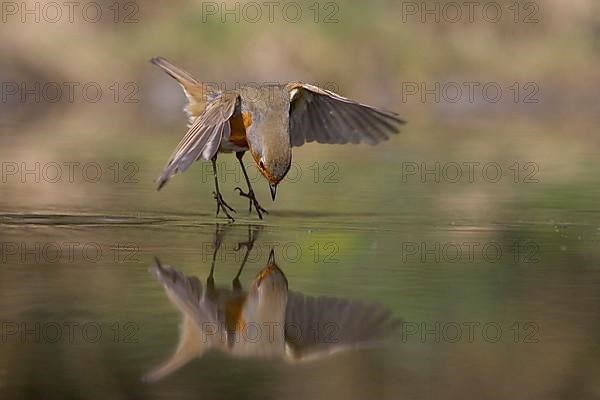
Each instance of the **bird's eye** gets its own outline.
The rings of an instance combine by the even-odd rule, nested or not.
[[[265,168],[264,163],[261,159],[259,163],[261,169],[264,169]]]

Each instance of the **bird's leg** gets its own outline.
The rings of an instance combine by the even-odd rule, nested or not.
[[[255,242],[258,235],[258,229],[254,229],[257,228],[249,224],[248,229],[248,241],[244,242],[240,242],[234,250],[237,251],[241,250],[242,247],[246,247],[246,251],[242,262],[239,269],[232,282],[233,289],[237,291],[241,291],[242,287],[239,281],[239,278],[246,263],[248,259],[249,255],[253,248]]]
[[[240,187],[236,187],[235,190],[239,190],[239,195],[249,199],[249,212],[253,211],[252,210],[252,205],[256,209],[259,219],[263,219],[262,213],[268,214],[267,210],[264,209],[259,203],[256,198],[253,190],[242,159],[245,152],[236,152],[236,156],[239,162],[247,184],[248,188],[248,193],[244,192]]]
[[[213,192],[213,196],[216,201],[217,205],[217,210],[216,215],[218,216],[221,209],[227,217],[233,222],[234,218],[229,214],[228,209],[235,213],[236,211],[225,202],[223,198],[219,189],[218,178],[217,174],[216,161],[217,156],[215,155],[211,160],[212,164],[215,182],[215,187],[216,191]]]
[[[215,237],[213,245],[214,247],[213,252],[210,272],[207,278],[207,290],[209,293],[214,292],[215,287],[214,280],[213,276],[215,267],[217,254],[221,246],[223,239],[225,235],[225,230],[221,229],[221,225],[217,224],[216,225]]]

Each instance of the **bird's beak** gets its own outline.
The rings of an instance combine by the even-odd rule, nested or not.
[[[274,200],[275,202],[277,186],[276,184],[270,184],[270,189],[273,202]]]
[[[275,264],[275,256],[274,249],[271,249],[268,261],[269,266],[270,265]]]

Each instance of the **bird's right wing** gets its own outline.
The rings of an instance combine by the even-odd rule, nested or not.
[[[370,304],[330,297],[313,297],[289,291],[285,325],[287,360],[293,362],[308,361],[325,357],[339,352],[373,346],[381,342],[385,334],[400,321],[393,317],[389,310],[378,304]]]
[[[229,120],[235,111],[239,101],[239,96],[232,94],[223,94],[207,104],[206,108],[203,112],[193,123],[186,134],[177,146],[166,165],[161,174],[157,180],[159,190],[164,186],[171,176],[179,172],[183,172],[195,161],[200,159],[207,160],[212,159],[219,149],[223,137],[229,136],[231,130]]]

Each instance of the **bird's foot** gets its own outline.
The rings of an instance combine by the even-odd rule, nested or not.
[[[247,253],[251,251],[253,247],[262,228],[261,226],[253,225],[248,225],[248,240],[244,242],[238,242],[236,247],[234,247],[234,251],[241,251],[242,247],[246,248]]]
[[[239,191],[240,196],[245,197],[249,199],[249,212],[251,213],[253,205],[256,210],[259,218],[259,219],[263,219],[262,213],[268,214],[268,211],[261,206],[256,198],[254,193],[252,189],[251,190],[250,188],[248,192],[244,192],[239,186],[234,189]]]
[[[229,220],[230,219],[233,223],[234,219],[230,214],[229,211],[236,213],[236,211],[230,206],[225,202],[222,196],[219,192],[213,192],[213,196],[216,201],[217,205],[217,210],[216,215],[218,216],[221,210],[222,210]]]

